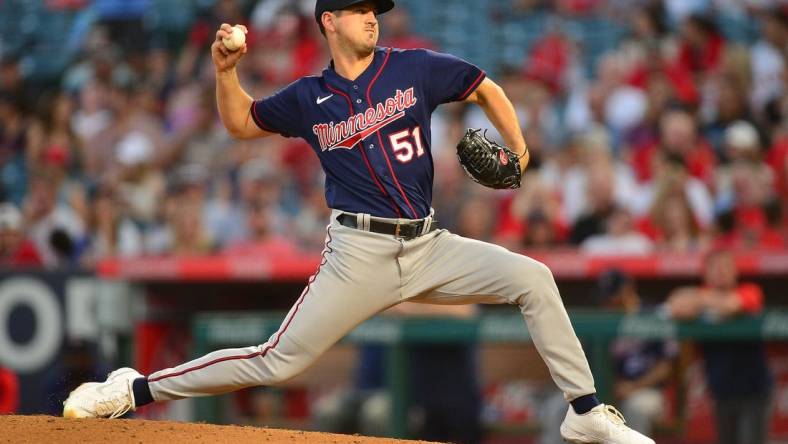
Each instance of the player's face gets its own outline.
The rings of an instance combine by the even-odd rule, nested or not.
[[[733,255],[727,252],[718,252],[707,259],[705,274],[705,280],[707,285],[716,289],[723,289],[727,290],[735,288],[738,279],[736,265]]]
[[[350,48],[355,52],[362,55],[367,55],[373,52],[378,40],[379,34],[378,22],[376,16],[375,10],[371,2],[364,2],[338,12],[336,22],[337,32],[342,43]]]

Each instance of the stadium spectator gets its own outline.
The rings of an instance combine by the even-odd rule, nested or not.
[[[112,114],[107,108],[108,92],[107,86],[97,81],[90,81],[81,88],[78,94],[78,102],[71,119],[71,130],[79,140],[81,145],[89,144],[91,140],[103,131],[111,124],[113,119]],[[90,166],[85,166],[85,168],[90,168]]]
[[[597,169],[589,171],[588,180],[586,185],[588,204],[588,209],[575,222],[572,227],[571,236],[571,242],[578,245],[583,243],[587,239],[595,235],[601,234],[605,232],[607,223],[616,208],[616,204],[614,199],[613,182],[610,169]]]
[[[561,203],[557,194],[552,191],[540,172],[533,172],[529,178],[529,186],[524,188],[513,196],[511,200],[503,201],[503,206],[496,229],[495,242],[512,249],[525,248],[543,248],[560,245],[567,237],[569,228],[563,219],[561,212]]]
[[[610,351],[613,358],[615,373],[614,392],[622,407],[622,413],[626,416],[629,426],[643,433],[650,434],[654,424],[662,418],[666,412],[666,400],[663,391],[664,386],[672,372],[673,364],[678,351],[678,345],[673,341],[657,341],[632,338],[618,338],[611,344]],[[622,311],[629,315],[645,311],[633,279],[620,271],[612,268],[599,276],[598,287],[601,306]]]
[[[32,120],[28,134],[27,159],[30,170],[48,178],[52,183],[57,193],[56,198],[59,203],[64,203],[71,207],[83,222],[88,209],[88,204],[85,197],[85,189],[82,181],[75,173],[79,171],[81,167],[79,159],[81,150],[79,140],[71,129],[70,119],[73,112],[73,100],[69,95],[61,93],[54,97],[42,97],[39,112]]]
[[[766,444],[772,398],[773,379],[768,366],[764,343],[759,341],[734,342],[717,341],[699,343],[704,355],[706,379],[714,401],[718,443],[723,444]],[[665,304],[665,312],[673,318],[680,320],[701,318],[710,324],[709,329],[718,322],[736,317],[756,314],[763,310],[764,300],[761,288],[757,284],[739,282],[735,258],[730,250],[714,249],[706,256],[704,267],[704,286],[679,288],[671,293]]]
[[[406,370],[410,384],[409,397],[409,433],[417,439],[464,444],[482,443],[480,382],[477,369],[476,346],[472,344],[416,344],[405,347],[409,364]],[[386,371],[386,347],[376,344],[369,344],[360,348],[353,390],[320,401],[315,420],[321,430],[348,433],[360,432],[366,435],[380,436],[388,434],[392,407],[391,396],[385,385]],[[396,305],[385,312],[386,316],[399,317],[436,317],[454,319],[467,319],[476,315],[476,307],[471,305],[434,305],[414,303]]]
[[[58,200],[58,185],[54,179],[39,172],[32,177],[25,203],[23,212],[29,235],[41,257],[44,266],[52,268],[75,266],[79,260],[77,246],[85,235],[84,223],[80,216],[68,202]]]
[[[567,85],[569,72],[573,61],[574,52],[572,43],[568,36],[558,27],[554,27],[541,37],[538,41],[534,43],[524,64],[523,72],[526,77],[534,81],[541,82],[547,86],[551,93],[556,94],[564,90]]]
[[[775,190],[777,195],[777,199],[782,208],[788,208],[788,135],[781,135],[774,143],[767,155],[767,162],[775,178]],[[783,228],[787,225],[784,222]]]
[[[21,108],[26,101],[35,96],[32,92],[33,87],[30,83],[25,81],[21,57],[17,54],[12,53],[8,50],[0,54],[0,96],[6,96],[10,102],[14,103]],[[26,111],[23,108],[19,111]]]
[[[672,24],[678,26],[686,19],[695,14],[702,14],[706,12],[709,6],[709,0],[665,0],[664,3],[667,15],[671,23]]]
[[[412,383],[412,409],[417,419],[415,426],[417,438],[430,441],[453,442],[460,444],[474,444],[482,441],[481,417],[481,393],[477,362],[477,346],[473,344],[426,344],[411,346],[408,351],[410,363],[409,379]],[[448,306],[416,304],[401,304],[393,308],[394,314],[401,316],[440,316],[454,318],[469,318],[474,316],[477,310],[475,306]]]
[[[168,228],[168,241],[167,248],[170,254],[178,256],[199,256],[208,254],[215,251],[216,245],[208,228],[205,224],[203,209],[204,202],[203,183],[205,179],[205,172],[199,168],[192,169],[184,165],[170,180],[165,201],[165,216]]]
[[[117,152],[117,184],[120,201],[128,207],[129,215],[135,222],[143,225],[149,224],[154,220],[158,202],[162,199],[165,191],[165,177],[161,170],[157,169],[154,164],[155,148],[150,139],[141,131],[132,131],[121,138],[116,146]]]
[[[707,142],[699,136],[695,118],[691,113],[682,109],[671,109],[662,114],[659,123],[659,143],[648,147],[640,147],[633,155],[634,167],[640,180],[646,181],[652,178],[655,159],[662,152],[681,157],[690,175],[709,185],[713,183],[713,173],[716,162],[714,154]]]
[[[566,2],[516,1],[511,15],[493,7],[490,18],[501,23],[501,49],[480,62],[510,90],[533,156],[525,188],[517,192],[483,195],[477,207],[489,216],[493,239],[513,249],[526,245],[578,245],[583,238],[605,231],[605,210],[593,211],[591,199],[626,209],[660,250],[695,251],[705,248],[717,217],[719,231],[730,225],[728,240],[740,237],[744,225],[747,241],[732,245],[776,248],[786,236],[785,208],[788,203],[786,111],[783,45],[786,38],[785,11],[772,2],[743,4],[724,0],[662,1],[574,0]],[[251,24],[249,61],[239,73],[257,97],[271,93],[299,75],[318,72],[328,61],[312,22],[310,2],[221,0],[184,6],[184,18],[171,28],[160,23],[158,6],[147,0],[128,2],[101,0],[93,29],[76,28],[68,46],[81,45],[61,77],[45,82],[35,77],[35,49],[23,58],[13,51],[0,54],[0,146],[2,199],[20,205],[30,200],[30,176],[55,176],[56,204],[71,208],[79,223],[98,230],[86,197],[107,186],[122,220],[132,220],[144,241],[139,254],[161,254],[169,249],[174,219],[165,217],[166,177],[185,165],[200,164],[210,176],[201,186],[201,223],[218,249],[237,244],[249,236],[244,213],[258,202],[250,188],[275,201],[273,231],[315,247],[323,241],[311,231],[325,210],[314,190],[314,157],[300,144],[273,138],[254,144],[233,141],[217,127],[205,47],[217,22]],[[457,169],[453,149],[465,126],[486,126],[485,116],[456,105],[437,114],[433,132],[436,187],[434,204],[443,227],[457,230],[461,203],[448,197],[479,191]],[[388,44],[404,47],[452,45],[449,33],[414,30],[425,16],[408,14],[407,3],[389,18]],[[761,162],[738,162],[728,156],[751,151],[728,148],[725,133],[740,119],[754,125],[764,143]],[[267,179],[244,180],[243,165],[254,158],[269,166]],[[736,177],[768,177],[761,173],[765,161],[773,171],[774,185],[745,183]],[[88,4],[77,2],[61,9],[46,9],[46,14],[72,14]],[[681,200],[665,198],[682,187],[692,216],[688,218]],[[594,33],[594,19],[610,22],[610,32]],[[74,240],[76,246],[92,244],[94,233]],[[510,47],[529,48],[525,63],[514,51]],[[739,47],[751,47],[751,58],[740,55]],[[723,23],[742,28],[717,28]]]
[[[283,183],[286,179],[274,169],[273,163],[259,157],[248,161],[241,165],[238,174],[240,201],[239,210],[243,216],[241,220],[236,222],[239,227],[240,233],[239,240],[250,238],[251,228],[247,227],[247,220],[245,212],[257,205],[265,205],[271,218],[270,231],[279,234],[283,232],[288,219],[280,204],[283,198]]]
[[[623,49],[603,55],[598,62],[595,82],[592,87],[590,99],[598,100],[599,104],[590,104],[599,108],[596,113],[599,117],[597,123],[603,123],[610,129],[615,146],[620,138],[637,125],[645,118],[648,107],[648,96],[642,88],[627,82],[628,78],[638,65],[638,57]]]
[[[330,216],[330,210],[325,202],[322,187],[319,183],[315,183],[310,187],[301,193],[304,194],[301,207],[297,217],[291,222],[292,237],[299,240],[299,246],[306,251],[316,251],[320,249],[324,243],[325,237],[324,232],[325,222]]]
[[[606,219],[604,232],[592,235],[585,239],[580,246],[580,251],[587,254],[599,256],[606,255],[647,255],[653,251],[653,244],[646,236],[635,230],[632,216],[626,208],[614,207]]]
[[[19,209],[12,203],[2,203],[0,206],[0,264],[7,267],[36,267],[41,266],[43,262],[35,246],[30,240],[26,238],[23,229],[23,216]]]
[[[227,134],[217,128],[214,112],[215,102],[212,89],[197,81],[193,81],[182,85],[175,89],[167,101],[164,113],[169,132],[172,136],[168,149],[161,157],[160,166],[166,169],[170,169],[179,165],[199,165],[208,173],[221,173],[231,164],[226,152],[230,147],[231,141]]]
[[[779,232],[780,214],[768,214],[779,208],[775,191],[775,179],[772,169],[762,160],[760,138],[753,126],[746,122],[736,122],[727,129],[725,135],[727,152],[731,162],[717,169],[717,209],[722,212],[729,212],[733,218],[733,228],[726,239],[719,239],[730,247],[739,249],[748,248],[781,249],[785,247],[785,236]]]
[[[539,210],[534,210],[527,215],[525,222],[526,227],[522,242],[522,247],[530,250],[537,249],[548,250],[549,248],[558,246],[562,238],[565,237],[566,227],[557,224],[546,215]]]
[[[225,252],[231,255],[258,255],[270,258],[291,256],[297,252],[295,244],[289,238],[278,235],[272,226],[275,218],[273,209],[276,204],[259,201],[249,207],[246,214],[247,220],[246,224],[249,230],[249,237],[235,245],[227,248]]]
[[[241,222],[245,213],[233,199],[232,185],[228,177],[220,177],[214,179],[210,196],[206,196],[202,211],[202,218],[209,235],[216,243],[217,248],[222,249],[241,241],[245,235],[245,225]],[[207,184],[203,183],[199,185],[204,190]]]
[[[560,216],[569,224],[577,224],[580,218],[601,210],[596,206],[603,207],[614,204],[629,208],[639,199],[640,190],[629,168],[614,155],[607,130],[596,128],[575,136],[557,158],[548,160],[540,170],[540,175],[546,186],[556,190],[562,207]],[[587,235],[583,235],[580,239],[571,238],[573,243],[580,243]],[[603,228],[593,229],[591,234],[601,232]]]
[[[145,240],[143,230],[125,215],[123,210],[119,205],[113,189],[105,185],[99,185],[89,196],[90,203],[89,212],[86,218],[86,226],[88,234],[78,248],[82,251],[81,264],[88,267],[96,265],[98,261],[104,258],[117,257],[125,258],[145,255]]]
[[[685,193],[675,193],[668,187],[662,187],[658,192],[649,214],[650,218],[644,221],[642,229],[654,237],[657,251],[684,253],[698,252],[703,250],[708,240],[704,237],[701,229],[693,214],[689,202]]]
[[[750,112],[746,87],[740,79],[727,75],[712,83],[716,85],[715,98],[707,104],[706,118],[707,122],[703,127],[703,136],[713,148],[718,160],[725,161],[729,160],[725,148],[725,132],[728,127],[738,121],[753,122],[753,117]]]
[[[2,175],[0,175],[0,185],[4,200],[9,200],[17,205],[21,205],[27,192],[27,181],[28,171],[27,148],[29,136],[29,122],[21,108],[21,103],[11,93],[0,91],[0,164],[2,164]]]
[[[702,230],[707,230],[711,226],[714,216],[714,207],[713,196],[707,186],[697,178],[691,176],[688,171],[684,160],[678,155],[662,152],[654,160],[652,168],[655,178],[642,186],[643,198],[638,203],[647,208],[651,207],[655,199],[664,194],[680,194],[684,195],[692,212],[693,219],[698,223]],[[639,214],[645,214],[648,210],[642,210]]]
[[[653,50],[659,50],[665,39],[670,36],[665,17],[664,5],[659,2],[634,2],[635,6],[633,7],[630,15],[623,17],[630,19],[629,23],[631,35],[630,39],[633,43],[640,45],[644,54],[652,53]],[[621,2],[625,8],[628,2]]]
[[[150,0],[95,0],[94,5],[100,21],[109,32],[112,40],[117,43],[128,53],[136,56],[145,51],[147,42],[144,20],[144,15],[150,4]]]
[[[681,34],[682,38],[677,62],[681,68],[697,75],[713,73],[721,68],[725,50],[725,42],[716,25],[709,16],[698,14],[691,14],[682,24]]]
[[[62,77],[62,88],[70,92],[75,91],[80,91],[87,85],[95,82],[105,85],[114,85],[127,84],[138,79],[131,66],[130,61],[111,41],[107,29],[100,27],[95,27],[89,33],[84,44],[85,53],[82,58],[76,59],[72,65],[66,69]]]
[[[252,52],[253,61],[250,65],[252,75],[263,79],[273,85],[281,85],[286,84],[306,74],[315,73],[328,63],[319,32],[308,15],[302,15],[290,7],[285,8],[277,15],[276,20],[270,27],[256,30],[260,32],[260,39],[266,42],[266,51]]]
[[[751,94],[751,103],[756,114],[761,114],[768,103],[780,99],[785,93],[786,58],[785,49],[788,44],[788,13],[783,9],[778,8],[761,12],[758,16],[758,20],[762,33],[760,39],[750,48],[751,60],[751,66],[753,81],[753,90]]]

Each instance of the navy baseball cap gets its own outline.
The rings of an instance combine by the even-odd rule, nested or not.
[[[320,24],[322,15],[324,12],[328,12],[345,9],[351,6],[369,0],[317,0],[315,7],[315,18],[317,23]],[[371,0],[378,15],[387,12],[395,6],[394,0]]]
[[[607,270],[606,270],[599,276],[597,284],[597,295],[599,304],[604,305],[608,303],[612,297],[619,293],[624,286],[632,281],[631,277],[621,270],[616,268],[612,268]]]

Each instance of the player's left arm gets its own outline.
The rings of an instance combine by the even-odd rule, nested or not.
[[[476,104],[481,107],[490,121],[502,136],[506,145],[520,157],[520,169],[524,172],[529,161],[529,155],[520,125],[513,105],[504,92],[502,88],[489,78],[485,78],[477,88],[464,101]]]

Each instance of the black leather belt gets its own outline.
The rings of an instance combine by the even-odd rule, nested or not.
[[[437,221],[433,218],[429,219],[425,219],[409,222],[402,222],[398,223],[375,220],[369,220],[369,231],[384,234],[388,234],[406,240],[410,240],[437,229]],[[357,223],[357,217],[352,214],[344,213],[337,216],[337,221],[344,226],[357,229],[360,229]],[[425,223],[431,223],[426,233],[422,233]]]

